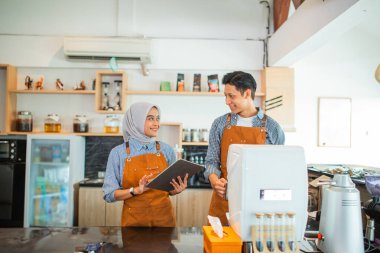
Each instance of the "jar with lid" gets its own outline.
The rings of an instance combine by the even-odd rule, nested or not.
[[[199,129],[191,129],[191,138],[192,142],[199,142],[200,140],[200,133]]]
[[[119,133],[120,120],[119,119],[117,115],[107,115],[105,120],[104,123],[104,132],[107,133]]]
[[[200,132],[200,141],[204,142],[208,142],[209,137],[209,133],[208,129],[201,129]]]
[[[86,115],[75,115],[75,117],[73,121],[73,131],[77,133],[84,133],[88,132],[89,129],[88,122]]]
[[[17,115],[16,122],[16,131],[25,132],[32,132],[33,128],[33,121],[31,112],[27,111],[19,111]]]
[[[182,139],[184,142],[191,142],[191,129],[189,128],[184,128],[183,130],[183,134]]]
[[[45,118],[44,123],[44,130],[45,132],[58,133],[61,131],[61,122],[59,116],[56,114],[48,114],[47,118]]]

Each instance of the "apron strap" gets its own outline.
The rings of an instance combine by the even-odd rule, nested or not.
[[[127,161],[131,161],[130,152],[131,154],[129,143],[129,141],[127,141],[125,142],[127,157]]]
[[[231,127],[231,113],[229,113],[227,117],[227,121],[226,126],[229,130]]]
[[[157,154],[156,152],[157,156],[160,156],[160,145],[159,141],[156,141],[156,148]]]
[[[261,132],[265,132],[264,131],[266,132],[266,115],[265,113],[262,119],[261,125],[262,127]]]

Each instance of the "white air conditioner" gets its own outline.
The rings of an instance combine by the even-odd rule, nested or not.
[[[143,64],[150,63],[150,40],[144,39],[111,38],[64,38],[64,54],[71,59],[94,60],[107,61],[114,57],[119,61],[125,61],[135,63],[141,63]]]

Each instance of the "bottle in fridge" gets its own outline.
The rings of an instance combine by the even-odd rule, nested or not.
[[[69,227],[73,226],[74,216],[74,185],[84,179],[84,173],[85,141],[84,137],[79,136],[45,135],[27,135],[26,175],[25,198],[24,227],[37,226],[62,227]]]

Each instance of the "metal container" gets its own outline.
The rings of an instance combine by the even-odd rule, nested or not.
[[[355,187],[355,185],[347,174],[335,174],[331,185],[324,189],[322,202],[322,206],[319,231],[319,236],[320,238],[317,243],[317,247],[322,251],[326,253],[335,253],[339,252],[352,253],[364,253],[362,220],[361,211],[360,196],[359,192]]]

